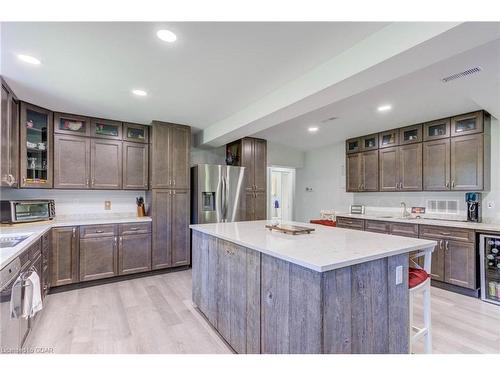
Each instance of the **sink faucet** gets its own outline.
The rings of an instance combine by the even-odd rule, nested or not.
[[[406,218],[412,215],[407,211],[407,207],[405,202],[401,202],[400,206],[402,209],[402,218]]]

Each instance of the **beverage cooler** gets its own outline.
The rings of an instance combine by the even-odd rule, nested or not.
[[[480,259],[481,289],[481,298],[482,300],[500,305],[500,236],[482,234],[480,237]]]

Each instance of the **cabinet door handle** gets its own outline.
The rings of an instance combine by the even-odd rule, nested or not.
[[[455,180],[452,180],[451,186],[453,187],[451,188],[455,188]]]
[[[104,230],[96,230],[95,233],[104,233]]]
[[[92,178],[92,182],[91,183],[93,187],[95,184],[95,178]]]
[[[26,177],[23,177],[23,184],[26,184]]]
[[[136,227],[133,227],[129,229],[132,231],[136,231],[140,228]]]
[[[88,177],[86,180],[86,186],[89,187],[90,182]]]
[[[449,250],[449,243],[446,239],[445,244],[445,251],[448,252]]]
[[[447,187],[445,188],[450,188],[450,184],[448,180],[445,185]]]
[[[114,245],[116,248],[117,244],[117,238],[115,235],[114,240]]]
[[[170,178],[169,180],[169,186],[173,185],[172,184],[172,180]]]
[[[76,228],[73,228],[72,231],[72,235],[74,239],[76,235]]]
[[[173,181],[173,186],[177,185],[176,184],[175,179],[171,180]]]

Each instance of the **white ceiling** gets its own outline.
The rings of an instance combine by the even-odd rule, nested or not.
[[[271,141],[304,150],[308,150],[325,146],[352,137],[431,120],[479,109],[485,109],[496,116],[500,116],[500,38],[478,47],[371,89],[259,132],[254,135]],[[483,69],[480,73],[443,84],[441,78],[479,65]],[[377,106],[388,103],[394,107],[391,111],[382,113],[376,111]],[[308,133],[307,128],[312,125],[320,126],[319,132],[312,134]],[[321,121],[336,116],[336,120],[325,122]]]
[[[386,23],[333,22],[329,23],[147,23],[30,23],[1,23],[1,72],[20,98],[54,110],[149,124],[154,119],[188,124],[201,129],[238,111],[289,81],[347,49],[384,27]],[[177,43],[167,44],[156,38],[155,33],[159,28],[168,28],[178,35]],[[42,61],[41,66],[29,66],[18,61],[15,56],[20,53],[34,55]],[[150,94],[144,98],[135,97],[129,91],[134,88],[142,88]]]

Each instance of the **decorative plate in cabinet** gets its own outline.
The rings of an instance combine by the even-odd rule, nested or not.
[[[90,119],[86,117],[71,114],[61,113],[54,113],[54,132],[57,133],[84,136],[90,136]]]
[[[128,123],[123,123],[123,140],[134,142],[144,143],[148,143],[148,126],[144,125]]]
[[[122,140],[122,123],[117,121],[98,119],[91,119],[91,136],[94,137],[111,139],[115,139]]]

